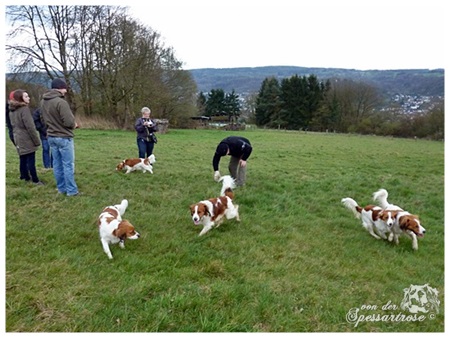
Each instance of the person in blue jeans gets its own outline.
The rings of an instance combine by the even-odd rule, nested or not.
[[[74,176],[74,160],[75,156],[74,149],[74,129],[78,127],[73,114],[66,100],[64,100],[64,96],[67,91],[67,84],[63,79],[55,78],[51,84],[51,89],[45,93],[42,98],[40,107],[43,120],[47,129],[47,136],[53,158],[53,171],[56,182],[58,193],[65,194],[68,196],[76,196],[80,194]]]
[[[47,129],[41,118],[41,113],[39,108],[33,112],[33,117],[36,128],[39,133],[42,147],[42,156],[43,164],[44,168],[49,169],[53,167],[52,162],[52,158],[47,136]]]
[[[157,130],[156,123],[150,119],[151,110],[147,107],[143,107],[141,110],[142,116],[136,120],[135,125],[135,129],[137,133],[137,144],[138,146],[139,158],[146,158],[153,154],[154,145],[157,143],[157,139],[154,134]]]

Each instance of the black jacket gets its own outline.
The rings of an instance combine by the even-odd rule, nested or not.
[[[43,140],[47,139],[47,128],[44,122],[42,121],[40,109],[38,107],[33,113],[33,118],[36,129],[39,133],[41,140]]]
[[[10,110],[9,109],[9,104],[10,103],[6,102],[6,124],[8,129],[9,135],[9,137],[13,144],[15,144],[13,133],[13,126],[12,126],[9,114]]]
[[[135,129],[137,132],[137,138],[139,139],[143,139],[150,142],[154,142],[152,137],[153,133],[157,131],[157,126],[154,120],[148,119],[153,123],[153,127],[144,126],[144,119],[141,117],[136,120],[135,125]]]
[[[235,136],[230,136],[221,141],[217,147],[216,151],[213,158],[213,163],[212,161],[214,171],[219,170],[219,166],[220,158],[226,155],[223,150],[227,147],[229,151],[228,155],[239,158],[246,161],[250,155],[252,151],[252,147],[249,140],[243,137]]]

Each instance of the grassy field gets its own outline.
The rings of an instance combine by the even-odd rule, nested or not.
[[[190,218],[189,205],[203,199],[216,196],[220,190],[220,184],[214,182],[211,161],[217,142],[231,134],[223,131],[173,130],[160,136],[154,151],[157,159],[153,175],[137,172],[127,175],[114,171],[119,160],[138,155],[134,132],[77,130],[75,139],[76,155],[76,179],[83,196],[69,197],[56,194],[53,172],[43,172],[39,152],[37,157],[40,178],[48,184],[41,187],[28,185],[18,179],[18,157],[10,141],[6,139],[6,332],[375,332],[444,332],[444,143],[365,136],[254,130],[239,133],[251,140],[254,150],[248,162],[247,185],[236,190],[236,203],[240,205],[241,223],[231,220],[200,238]],[[371,203],[371,194],[380,188],[389,190],[389,200],[420,216],[427,233],[419,242],[419,251],[413,252],[410,239],[403,237],[398,245],[372,238],[350,212],[340,204],[341,197],[352,197],[361,205]],[[142,235],[138,241],[127,241],[125,250],[112,246],[113,260],[109,260],[102,250],[95,221],[104,206],[121,202],[124,197],[130,201],[126,216]],[[440,303],[439,311],[425,314],[421,321],[408,319],[409,311],[400,309],[405,287],[425,284],[438,290]],[[221,174],[227,173],[228,158],[221,161]],[[350,319],[355,310],[359,310],[357,323]],[[397,320],[388,319],[388,315],[397,316]],[[387,309],[388,303],[397,307]]]

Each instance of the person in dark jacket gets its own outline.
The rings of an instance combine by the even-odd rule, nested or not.
[[[157,130],[156,123],[150,119],[151,110],[147,107],[143,107],[141,110],[142,116],[136,120],[135,125],[135,129],[137,133],[137,142],[139,155],[139,158],[146,158],[153,154],[154,145],[157,143],[157,139],[154,134]]]
[[[42,120],[41,115],[40,109],[38,107],[33,113],[33,118],[35,125],[36,128],[39,133],[40,138],[42,146],[42,156],[43,164],[44,168],[49,169],[53,167],[52,162],[52,158],[47,136],[47,129],[45,125]]]
[[[13,126],[12,126],[9,114],[10,110],[9,109],[9,101],[10,101],[14,98],[12,97],[14,92],[15,91],[11,92],[7,102],[6,103],[6,115],[5,119],[8,130],[10,140],[15,146],[13,131]]]
[[[29,182],[30,180],[37,185],[44,185],[44,183],[39,180],[36,170],[35,161],[35,154],[40,144],[39,137],[33,121],[33,117],[29,108],[30,97],[26,91],[21,89],[16,89],[12,95],[9,105],[9,116],[13,128],[14,142],[19,155],[20,161],[19,167],[20,171],[20,179]]]
[[[79,195],[78,187],[75,181],[74,173],[75,165],[74,161],[75,157],[74,144],[74,129],[78,127],[73,114],[68,103],[64,100],[64,96],[67,91],[67,84],[63,79],[55,78],[51,84],[51,89],[45,93],[42,97],[40,108],[43,120],[47,128],[47,136],[53,158],[53,171],[56,182],[58,193],[70,196],[75,196]]]
[[[222,140],[217,147],[212,162],[214,173],[214,180],[218,181],[220,179],[221,175],[219,171],[219,163],[222,156],[230,155],[231,157],[228,168],[231,176],[236,180],[236,185],[241,186],[245,184],[246,176],[247,161],[252,151],[252,147],[249,140],[243,137],[235,136],[231,136]]]

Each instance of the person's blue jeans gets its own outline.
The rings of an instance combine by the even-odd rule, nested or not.
[[[65,193],[69,196],[78,194],[78,188],[74,178],[74,145],[73,138],[68,138],[54,137],[48,136],[48,142],[50,146],[53,158],[53,171],[57,187],[59,193]]]
[[[42,150],[42,154],[43,164],[44,168],[51,168],[53,167],[52,162],[52,158],[49,144],[47,139],[41,138]]]
[[[150,156],[153,152],[154,147],[154,143],[141,138],[137,138],[137,142],[139,154],[139,158],[145,158]]]

